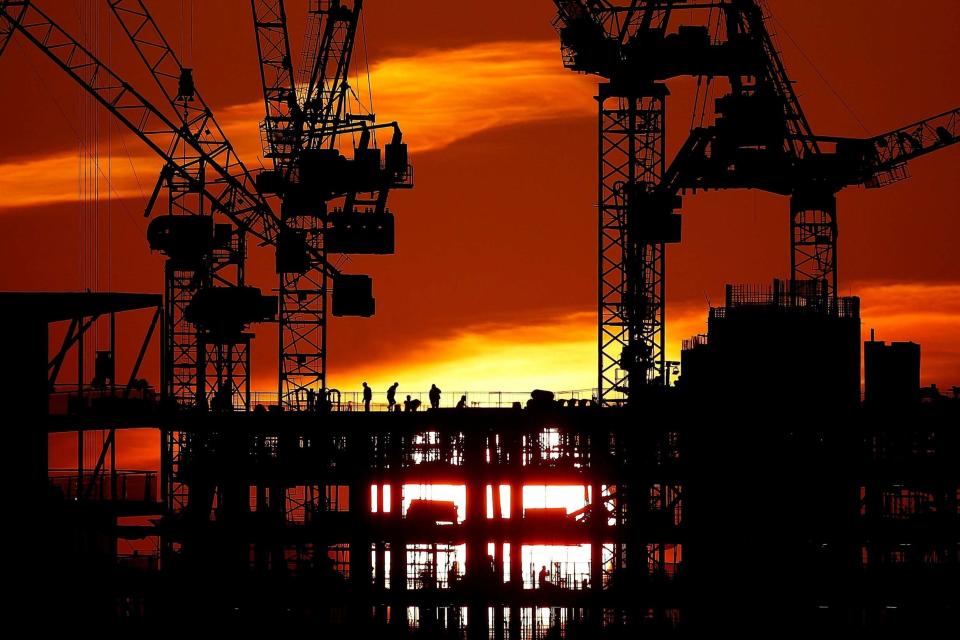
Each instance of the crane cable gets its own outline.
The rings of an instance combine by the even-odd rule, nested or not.
[[[368,50],[367,39],[367,31],[365,23],[365,13],[361,12],[360,16],[361,22],[361,30],[364,54],[364,63],[366,68],[367,86],[368,90],[369,110],[369,114],[375,114],[372,87],[371,69]],[[377,131],[373,130],[373,137],[374,147],[377,147]]]
[[[782,31],[819,78],[867,135],[872,137],[873,133],[869,129],[855,111],[843,97],[834,87],[800,45],[793,37],[783,24],[769,8],[765,7],[767,12],[771,19],[777,26],[780,31]]]
[[[696,91],[691,114],[690,131],[692,132],[696,126],[703,127],[706,115],[707,107],[713,86],[713,77],[706,77],[706,87],[703,87],[704,80],[704,76],[700,75],[697,79]],[[722,10],[717,13],[716,35],[715,39],[719,41],[719,34],[720,24],[722,17]],[[711,6],[707,18],[708,30],[713,23],[714,7]],[[703,100],[701,105],[701,89],[703,89]],[[697,117],[699,113],[699,123],[697,123]]]

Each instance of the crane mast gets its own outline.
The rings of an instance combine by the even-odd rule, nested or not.
[[[320,38],[296,128],[297,146],[283,170],[286,184],[297,185],[285,194],[283,216],[299,236],[299,240],[314,248],[326,259],[329,251],[326,232],[329,202],[337,185],[328,182],[333,189],[316,189],[315,180],[330,179],[320,173],[331,173],[313,166],[318,132],[328,134],[332,151],[338,122],[331,121],[331,113],[338,116],[342,113],[346,83],[362,3],[356,2],[351,10],[336,1],[318,0],[310,6],[310,19],[320,23],[317,27]],[[310,389],[325,394],[327,389],[327,348],[329,279],[311,263],[303,270],[280,272],[280,363],[278,391],[281,405],[301,409]]]
[[[284,2],[276,0],[251,0],[266,115],[261,127],[265,157],[271,160],[276,170],[284,169],[299,148],[300,126],[302,114],[298,100],[288,34],[286,27],[286,14]]]
[[[245,409],[249,409],[249,344],[235,339],[226,345],[211,344],[204,333],[187,319],[187,311],[198,291],[217,285],[244,286],[244,232],[231,229],[225,225],[211,226],[209,218],[212,214],[203,194],[191,188],[189,181],[170,171],[162,171],[155,192],[164,187],[167,193],[167,214],[152,221],[148,235],[154,248],[168,255],[165,271],[164,387],[168,396],[182,406],[208,406],[213,399],[226,395],[216,381],[229,381],[231,396]],[[194,85],[192,70],[183,67],[142,0],[108,0],[108,5],[184,129],[213,157],[222,158],[229,171],[248,186],[253,184],[252,176],[237,156],[210,109]],[[202,184],[222,180],[206,171],[201,151],[185,145],[177,158],[181,165],[189,168],[193,179]],[[199,253],[184,256],[183,245],[187,239],[204,247]],[[199,234],[208,235],[213,231],[214,243],[200,242]],[[151,198],[146,215],[150,214],[156,198]],[[216,382],[208,387],[207,380]]]
[[[647,387],[664,384],[666,367],[665,336],[665,247],[680,240],[680,219],[654,197],[665,171],[665,129],[667,88],[664,81],[677,75],[717,74],[726,70],[722,48],[710,42],[706,29],[683,32],[681,39],[666,35],[668,23],[677,3],[671,1],[618,4],[604,0],[554,0],[559,12],[555,25],[559,31],[565,66],[574,71],[593,74],[604,79],[597,96],[599,132],[598,167],[599,246],[598,265],[598,401],[604,406],[624,404]],[[699,59],[686,54],[692,48],[709,55]]]
[[[309,36],[318,38],[305,44],[306,62],[311,66],[306,90],[294,85],[295,71],[290,60],[285,9],[281,0],[255,0],[253,7],[266,109],[265,129],[265,153],[273,154],[274,170],[261,172],[257,180],[263,192],[274,194],[280,201],[281,216],[289,230],[280,240],[277,265],[280,282],[279,403],[286,408],[303,410],[314,391],[320,399],[326,394],[328,297],[332,288],[333,316],[372,316],[375,308],[370,277],[359,275],[334,277],[319,266],[327,262],[327,254],[393,254],[394,218],[385,205],[390,188],[411,188],[412,178],[397,123],[377,124],[373,113],[348,113],[352,89],[347,82],[363,3],[359,0],[350,5],[339,0],[315,0],[309,4]],[[380,150],[371,145],[376,131],[386,128],[394,130],[392,141],[385,146],[386,162],[381,161]],[[355,147],[352,159],[341,154],[348,146]],[[305,256],[303,246],[312,252]]]

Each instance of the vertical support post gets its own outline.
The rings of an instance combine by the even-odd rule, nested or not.
[[[77,406],[82,408],[83,396],[84,366],[84,338],[85,332],[83,328],[83,320],[81,317],[78,324],[79,328],[77,343],[77,387],[78,399]],[[78,426],[77,435],[77,497],[82,494],[84,483],[84,433],[82,428]]]
[[[391,604],[390,625],[395,635],[400,636],[406,635],[408,631],[406,599],[407,595],[406,541],[402,519],[403,489],[403,477],[402,473],[404,454],[404,445],[408,438],[404,432],[393,431],[390,435],[388,452],[389,458],[389,479],[391,487],[390,498],[389,530],[391,534],[390,545],[390,600]]]
[[[466,574],[475,584],[488,574],[488,567],[486,557],[486,506],[485,502],[487,473],[485,468],[486,440],[485,435],[470,431],[465,435],[464,464],[466,475],[466,515],[465,522],[467,534],[466,549]],[[489,636],[488,602],[482,597],[482,593],[476,592],[470,596],[468,612],[468,639],[473,640],[486,640]],[[482,580],[483,584],[490,585],[489,580]]]
[[[281,406],[293,410],[303,410],[308,388],[323,394],[326,384],[327,280],[326,272],[320,267],[303,273],[280,273],[279,310],[280,338],[279,349],[279,399]],[[323,220],[318,217],[309,217],[306,222],[299,217],[287,220],[288,224],[296,224],[308,230],[306,238],[314,250],[325,256],[322,237]]]
[[[371,439],[367,431],[351,435],[349,444],[353,469],[353,475],[349,487],[351,519],[355,524],[349,543],[350,580],[357,597],[349,612],[356,630],[366,629],[370,621],[370,612],[364,605],[370,601],[372,582],[370,520],[372,512],[371,495],[370,488],[372,484],[369,462],[372,456]]]
[[[523,493],[522,467],[523,455],[522,436],[518,433],[511,433],[508,437],[507,445],[510,449],[510,490],[511,494],[510,507],[510,528],[511,534],[510,545],[510,561],[511,609],[509,627],[509,640],[521,640],[521,625],[522,609],[518,604],[522,599],[523,582],[522,569]]]
[[[499,468],[492,475],[495,481],[491,484],[493,520],[494,528],[497,533],[494,540],[493,569],[492,581],[494,585],[496,600],[494,604],[494,640],[504,640],[504,603],[502,598],[504,578],[503,562],[504,558],[504,545],[502,509],[502,503],[500,493],[500,477]],[[488,446],[491,453],[491,464],[499,466],[499,461],[495,453],[496,444],[493,434],[488,439]]]
[[[116,345],[116,312],[110,312],[110,346],[111,360],[113,364],[113,372],[111,376],[111,397],[115,397],[116,387],[117,354]],[[111,497],[112,501],[117,499],[117,487],[116,458],[116,432],[114,429],[110,435],[110,477]]]

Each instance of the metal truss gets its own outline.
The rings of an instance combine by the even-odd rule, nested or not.
[[[628,197],[632,190],[650,191],[658,185],[664,171],[664,141],[665,95],[657,90],[655,95],[639,95],[634,92],[618,92],[608,84],[602,85],[598,99],[600,131],[599,220],[599,403],[606,406],[627,402],[630,390],[660,380],[664,367],[664,243],[641,243],[634,230],[642,221],[628,221]],[[643,211],[635,211],[633,215],[643,215]]]

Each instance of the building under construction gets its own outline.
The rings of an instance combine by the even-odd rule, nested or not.
[[[0,327],[16,369],[3,367],[4,387],[18,400],[28,443],[16,450],[28,490],[14,492],[27,520],[22,558],[24,611],[77,617],[313,618],[319,631],[397,637],[510,639],[700,635],[717,630],[909,629],[958,621],[960,604],[960,399],[919,388],[919,347],[866,342],[866,402],[861,402],[860,300],[837,295],[836,193],[853,184],[878,187],[906,177],[905,163],[958,141],[958,109],[865,141],[814,136],[791,86],[758,0],[724,0],[713,3],[555,0],[564,66],[599,77],[598,387],[582,396],[538,390],[496,405],[355,411],[326,381],[327,315],[369,317],[376,309],[370,277],[342,272],[334,255],[393,254],[395,219],[387,204],[389,192],[414,186],[399,123],[379,123],[347,83],[363,1],[311,0],[301,69],[293,68],[283,0],[251,1],[265,109],[261,130],[266,169],[248,172],[142,0],[107,2],[167,103],[156,106],[31,1],[0,0],[0,53],[12,37],[35,46],[164,162],[148,206],[150,248],[165,255],[164,295],[111,293],[0,293]],[[671,386],[665,348],[665,246],[681,241],[681,199],[698,190],[759,188],[790,197],[791,274],[769,287],[729,286],[724,306],[709,310],[708,333],[685,343],[680,379]],[[680,75],[727,83],[713,110],[703,101],[700,122],[668,167],[665,151],[668,81]],[[279,323],[278,389],[268,402],[250,387],[250,346],[256,324]],[[132,428],[156,432],[159,470],[118,469],[117,448]],[[278,296],[269,296],[244,281],[248,244],[274,251]],[[130,372],[121,372],[115,334],[132,313],[151,318]],[[49,437],[75,439],[76,467],[51,470],[47,457]],[[85,363],[84,338],[105,324],[110,346]],[[151,350],[160,355],[159,384],[150,384],[140,367]]]
[[[707,629],[775,628],[787,619],[797,628],[905,628],[955,620],[960,568],[957,548],[960,401],[948,398],[884,407],[810,404],[806,390],[783,390],[764,403],[751,379],[723,387],[723,394],[688,389],[684,384],[645,392],[643,410],[535,395],[525,407],[384,411],[168,413],[138,391],[111,395],[89,389],[71,396],[84,399],[71,414],[38,417],[50,433],[103,434],[99,466],[36,477],[37,498],[47,505],[42,522],[51,548],[71,550],[51,557],[51,584],[84,583],[84,590],[42,596],[80,614],[311,617],[332,630],[432,637],[534,638],[633,633],[640,628],[662,636]],[[185,443],[158,473],[117,470],[109,463],[118,430],[155,428],[164,441]],[[55,303],[73,313],[112,312],[140,302],[119,298],[101,303],[80,298]],[[118,554],[119,540],[153,539],[158,553]],[[46,361],[34,356],[35,379],[18,381],[24,392],[43,387]],[[581,509],[552,496],[557,490],[580,497]],[[33,304],[52,307],[54,294]],[[857,350],[855,334],[842,346]]]

